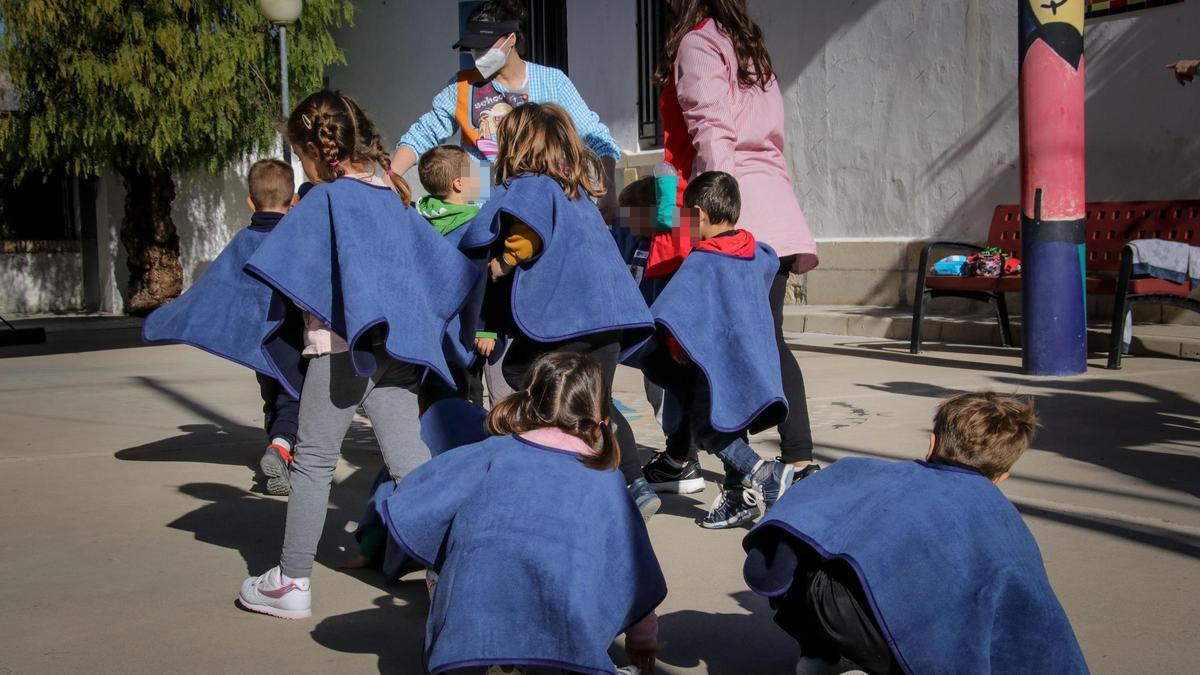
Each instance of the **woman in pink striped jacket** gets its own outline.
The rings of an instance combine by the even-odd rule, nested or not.
[[[660,102],[664,129],[665,158],[680,174],[679,195],[683,193],[687,179],[707,171],[723,171],[737,177],[743,201],[738,225],[775,249],[782,263],[770,293],[789,415],[780,427],[782,458],[802,469],[801,477],[818,468],[812,464],[812,442],[802,372],[782,337],[782,307],[789,272],[804,273],[817,265],[816,244],[793,190],[784,155],[784,105],[760,28],[749,17],[745,0],[667,0],[677,19],[669,36],[657,76],[663,88]],[[735,522],[750,509],[737,494],[723,494],[713,509],[724,508]],[[657,471],[646,471],[665,481],[673,469],[687,470],[676,457],[667,458],[665,453],[652,460]]]

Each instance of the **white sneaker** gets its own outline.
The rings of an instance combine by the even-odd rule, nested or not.
[[[290,579],[285,585],[280,568],[277,566],[260,576],[248,578],[242,584],[237,600],[242,607],[251,611],[286,619],[299,619],[311,617],[311,601],[310,578]]]

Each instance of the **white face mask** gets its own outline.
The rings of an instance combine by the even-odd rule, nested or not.
[[[484,79],[489,79],[497,73],[506,63],[508,55],[503,49],[503,45],[499,48],[494,47],[487,50],[481,55],[473,51],[474,64],[476,68]]]

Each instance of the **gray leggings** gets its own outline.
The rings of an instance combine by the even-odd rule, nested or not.
[[[377,348],[375,355],[379,367],[371,377],[357,376],[347,352],[313,358],[309,363],[300,401],[298,442],[290,472],[291,487],[280,566],[283,574],[293,578],[310,576],[326,516],[331,482],[341,451],[341,446],[359,405],[363,406],[372,423],[384,460],[393,478],[398,480],[430,458],[430,452],[420,440],[417,391],[421,373],[419,367],[399,362]]]

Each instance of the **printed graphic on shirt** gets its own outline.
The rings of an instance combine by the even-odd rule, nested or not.
[[[528,92],[520,91],[500,93],[490,81],[472,87],[471,116],[471,123],[480,133],[475,147],[489,160],[493,160],[498,152],[498,145],[496,139],[498,127],[504,116],[518,106],[528,102]]]

